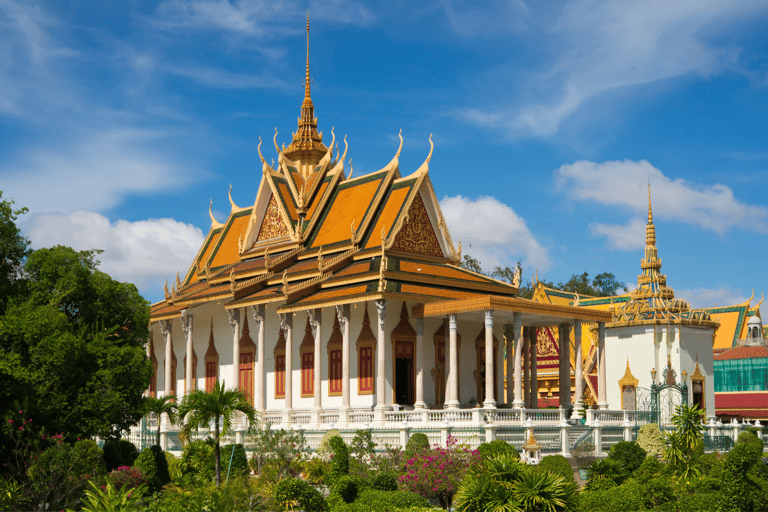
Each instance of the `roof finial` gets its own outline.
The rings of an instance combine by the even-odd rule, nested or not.
[[[310,99],[310,78],[309,55],[309,32],[310,28],[309,23],[309,15],[307,10],[306,33],[307,31],[307,50],[306,67],[305,90],[305,97]]]
[[[648,223],[652,223],[653,221],[652,217],[651,196],[650,182],[648,180]]]

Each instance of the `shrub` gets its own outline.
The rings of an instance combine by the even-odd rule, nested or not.
[[[305,477],[310,483],[317,484],[327,484],[326,480],[330,476],[331,470],[331,466],[330,462],[318,457],[310,458],[303,462],[303,473]]]
[[[51,509],[59,509],[76,506],[84,494],[88,480],[94,480],[100,483],[106,475],[106,471],[102,451],[94,441],[89,439],[77,441],[73,446],[63,442],[62,436],[56,436],[57,442],[32,459],[28,472],[31,485],[29,496],[34,507],[39,508],[47,505]]]
[[[711,453],[706,453],[699,457],[698,462],[700,468],[703,474],[715,478],[720,478],[723,465],[723,457],[717,452],[713,452]]]
[[[258,424],[252,426],[252,432],[249,436],[249,442],[254,446],[250,462],[251,469],[257,474],[269,477],[273,480],[277,480],[287,477],[296,477],[301,471],[301,463],[307,451],[305,438],[301,432],[277,429],[273,430],[269,424],[265,427]]]
[[[736,444],[725,459],[721,476],[721,486],[722,506],[723,510],[754,510],[754,484],[747,477],[747,472],[760,460],[762,452],[755,443],[744,441]]]
[[[647,509],[645,499],[646,487],[638,482],[629,482],[624,485],[607,489],[584,492],[580,492],[580,498],[581,510],[588,511],[613,512],[622,512],[643,510]]]
[[[348,449],[342,438],[339,436],[335,436],[330,439],[329,444],[333,452],[331,463],[331,472],[333,477],[337,477],[349,474],[349,454]]]
[[[228,473],[231,477],[248,475],[250,471],[248,460],[243,444],[229,444],[221,447],[221,470],[223,475]],[[215,458],[211,458],[211,464],[215,469]]]
[[[370,430],[357,430],[350,446],[350,453],[354,454],[355,460],[360,464],[362,464],[365,457],[373,454],[376,446],[372,438],[372,434]]]
[[[293,509],[293,503],[296,501],[305,512],[325,511],[329,509],[324,498],[316,489],[306,482],[300,479],[292,478],[279,481],[275,486],[274,491],[274,499],[281,506]]]
[[[481,460],[478,452],[459,447],[455,438],[449,437],[446,449],[437,447],[419,452],[405,463],[405,473],[399,477],[399,484],[403,489],[415,492],[428,499],[437,501],[443,509],[451,505],[455,492],[468,469]]]
[[[212,481],[215,473],[214,461],[214,446],[212,440],[209,438],[205,440],[198,439],[188,443],[184,446],[179,464],[180,473],[185,479],[187,483],[197,483],[199,484]]]
[[[148,482],[149,492],[152,493],[159,491],[165,485],[170,482],[170,477],[168,469],[168,464],[163,451],[159,446],[155,445],[146,448],[141,452],[135,462],[135,466],[141,469],[146,477]]]
[[[172,481],[176,480],[182,476],[181,465],[180,459],[169,452],[165,452],[166,461],[168,465],[169,475]]]
[[[316,452],[318,456],[325,458],[329,458],[333,451],[330,444],[331,439],[335,437],[342,437],[339,431],[335,429],[330,429],[324,434],[320,444]]]
[[[412,492],[406,491],[391,492],[369,488],[360,490],[355,501],[348,504],[342,501],[336,504],[332,507],[333,512],[388,512],[422,510],[434,510],[426,499]]]
[[[343,475],[336,480],[331,488],[331,495],[337,495],[346,503],[350,503],[356,500],[358,492],[358,486],[354,479],[348,475]]]
[[[640,427],[637,438],[637,443],[642,449],[646,451],[647,455],[660,458],[665,450],[664,437],[657,424],[653,423],[649,423]]]
[[[674,500],[675,498],[674,492],[667,479],[657,477],[649,481],[646,487],[646,508],[652,508],[657,507],[663,504]]]
[[[83,502],[83,506],[81,510],[84,512],[116,512],[136,510],[146,489],[144,484],[136,488],[122,487],[117,487],[109,480],[102,490],[90,481],[91,490],[86,491],[86,496]],[[71,509],[67,509],[67,512],[75,512]]]
[[[618,485],[619,485],[630,475],[623,464],[615,460],[609,459],[603,459],[594,461],[589,469],[589,480],[587,484],[588,488],[592,488],[593,482],[599,479],[608,478]]]
[[[586,469],[596,460],[595,453],[595,445],[590,441],[585,441],[575,447],[572,452],[574,458],[578,469]]]
[[[696,493],[689,495],[685,495],[679,498],[675,503],[678,512],[714,512],[720,510],[720,493],[716,492],[707,492],[697,491]]]
[[[561,455],[550,455],[542,458],[541,462],[536,467],[535,465],[536,470],[543,471],[548,471],[551,473],[562,476],[566,481],[575,482],[573,471],[567,459]]]
[[[122,466],[110,472],[108,476],[108,481],[112,483],[116,489],[121,489],[125,486],[128,489],[132,489],[140,486],[141,485],[147,485],[148,483],[147,479],[143,472],[140,468],[131,466]]]
[[[637,480],[643,483],[647,482],[661,472],[664,466],[656,457],[646,457],[633,475]]]
[[[483,459],[486,459],[501,454],[511,453],[515,455],[519,458],[519,451],[513,446],[507,442],[501,439],[497,439],[490,442],[484,442],[478,447],[478,451]]]
[[[607,458],[621,462],[629,472],[634,472],[642,463],[646,457],[647,453],[637,442],[620,441],[611,447]]]
[[[422,433],[413,433],[407,442],[405,451],[412,455],[420,451],[425,450],[430,448],[429,440],[426,434]]]
[[[377,489],[383,491],[397,491],[397,478],[394,473],[388,472],[381,472],[373,475],[370,482],[372,488]]]
[[[139,454],[138,450],[134,444],[127,440],[121,439],[110,439],[105,442],[103,449],[104,457],[107,471],[110,472],[122,466],[132,466]]]
[[[746,431],[740,433],[737,439],[736,445],[742,443],[747,444],[753,447],[757,450],[762,454],[764,447],[764,441],[757,437],[756,433],[752,431]]]

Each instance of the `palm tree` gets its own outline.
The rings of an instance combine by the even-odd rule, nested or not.
[[[214,421],[215,465],[215,475],[216,487],[220,486],[220,436],[227,433],[232,429],[235,413],[239,411],[245,415],[251,423],[255,422],[256,411],[249,402],[247,397],[242,391],[235,389],[225,389],[224,383],[217,383],[212,391],[193,390],[185,396],[178,409],[178,417],[183,424],[181,434],[188,439],[192,430],[196,431],[200,428],[209,428],[210,422]]]
[[[160,426],[163,413],[167,414],[172,424],[176,421],[176,415],[177,407],[175,401],[175,395],[170,395],[159,398],[153,397],[145,397],[145,407],[148,413],[154,414],[157,419],[157,424],[156,445],[160,446],[161,440]]]

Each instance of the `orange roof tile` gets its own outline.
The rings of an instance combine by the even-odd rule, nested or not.
[[[411,189],[413,182],[396,189],[393,187],[386,197],[384,206],[380,210],[378,217],[370,234],[365,248],[375,247],[381,245],[381,231],[383,226],[386,231],[385,236],[389,236],[404,205],[406,199]]]
[[[199,272],[203,270],[210,257],[211,253],[215,247],[221,235],[221,229],[217,229],[217,230],[213,232],[204,250],[202,255],[199,260],[198,271]]]
[[[212,259],[210,267],[215,268],[230,264],[235,263],[239,260],[239,239],[246,231],[250,217],[250,208],[233,215],[225,228],[225,232],[218,244]]]
[[[406,272],[423,275],[427,274],[450,279],[455,279],[484,282],[493,282],[481,277],[454,267],[443,265],[438,265],[421,262],[416,262],[405,260],[399,260],[399,268],[401,272]]]
[[[713,360],[717,361],[737,359],[760,358],[768,358],[768,348],[762,345],[755,345],[751,346],[747,345],[732,348],[721,353],[715,356]]]
[[[311,247],[317,247],[349,240],[352,236],[351,229],[353,220],[356,230],[363,221],[371,202],[380,186],[386,177],[386,173],[380,173],[359,181],[346,182],[339,185],[328,207],[312,241]]]

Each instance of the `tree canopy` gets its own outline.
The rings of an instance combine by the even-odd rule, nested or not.
[[[73,439],[93,436],[114,437],[140,419],[143,413],[142,393],[148,386],[152,370],[144,349],[148,334],[149,307],[134,285],[118,282],[98,270],[97,251],[78,251],[63,246],[27,251],[28,242],[15,225],[16,216],[25,210],[12,210],[8,201],[0,204],[0,247],[5,248],[10,244],[17,248],[9,254],[4,251],[0,282],[9,292],[0,303],[0,388],[0,413],[4,418],[21,409],[40,427],[45,427],[49,433],[60,432]]]
[[[590,282],[588,272],[579,275],[575,274],[566,282],[556,284],[542,280],[540,282],[547,287],[564,291],[576,293],[583,296],[602,297],[613,296],[627,291],[625,283],[617,281],[614,273],[604,272],[599,274]],[[468,270],[489,276],[504,282],[513,283],[515,270],[505,267],[496,266],[492,272],[488,273],[483,271],[480,261],[466,253],[459,266]],[[524,298],[532,298],[534,291],[533,281],[529,280],[524,283],[520,282],[518,296]],[[523,268],[519,261],[515,267],[522,276]]]

